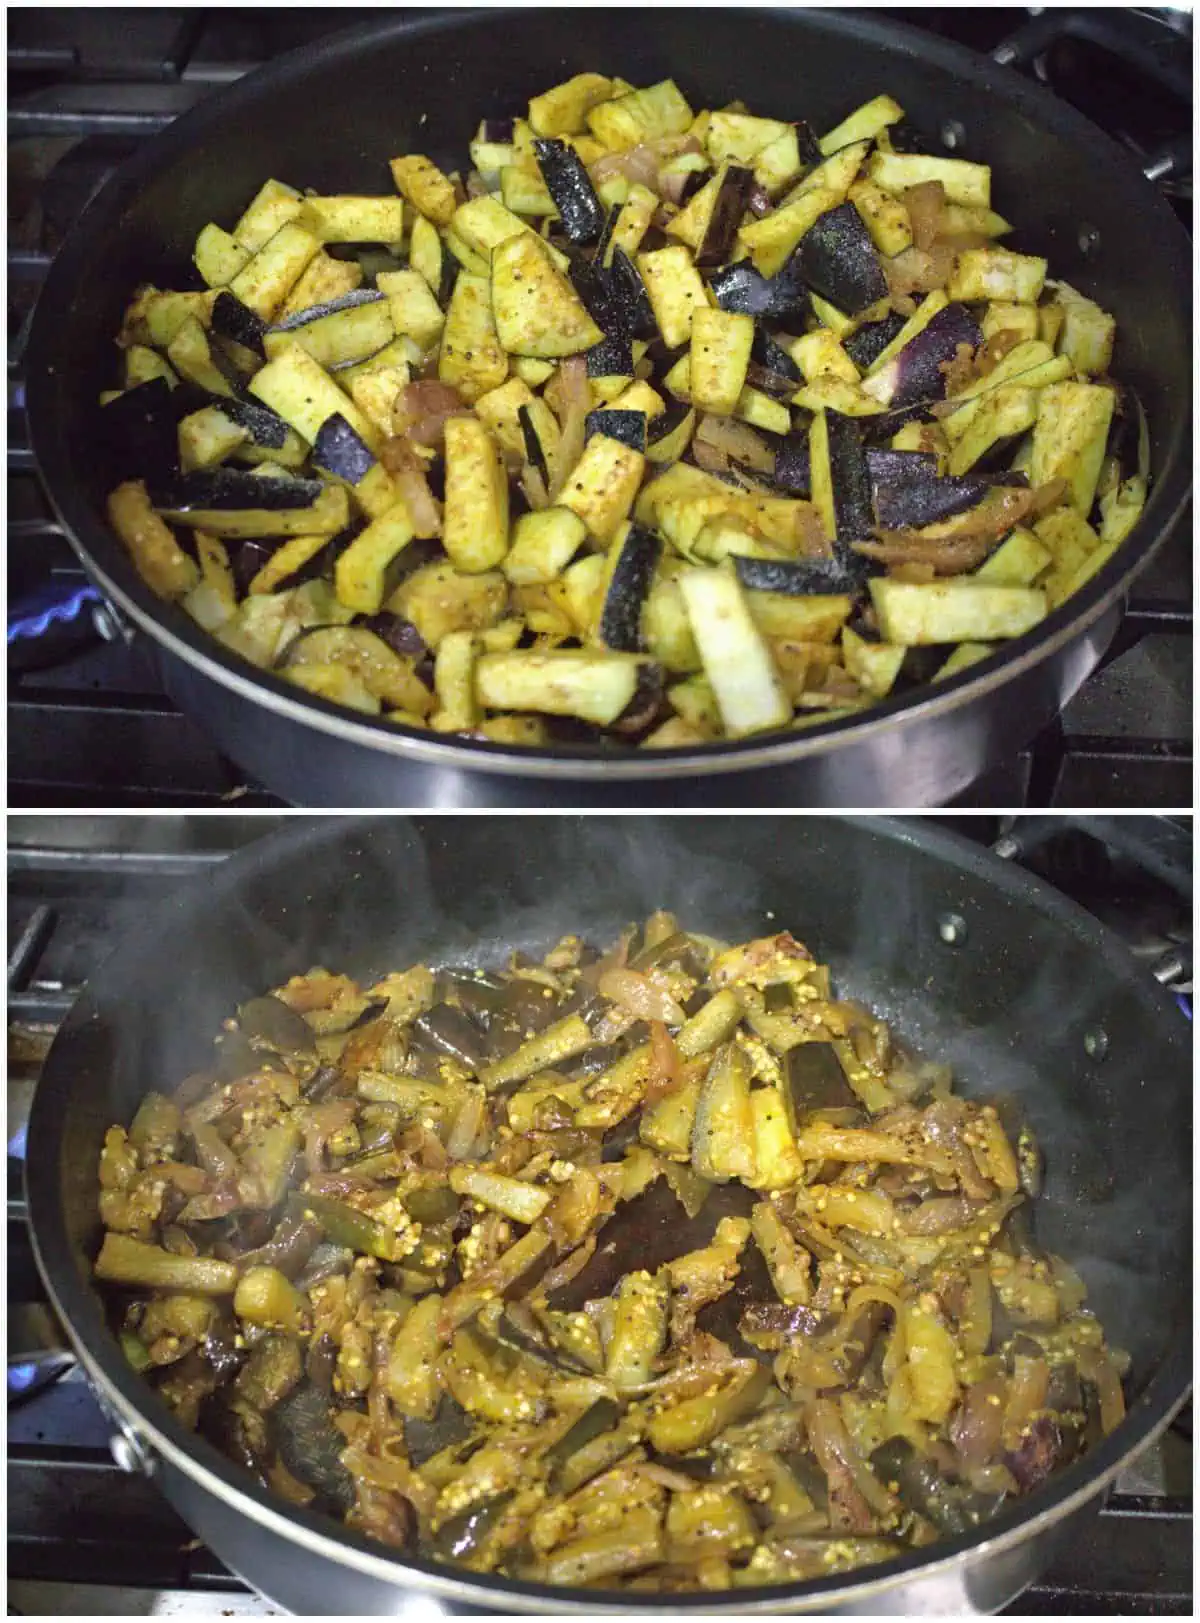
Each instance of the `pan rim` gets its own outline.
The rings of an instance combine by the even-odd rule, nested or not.
[[[383,1555],[376,1545],[305,1509],[281,1510],[280,1501],[251,1483],[209,1443],[185,1431],[168,1412],[148,1412],[146,1386],[125,1361],[90,1290],[75,1271],[60,1200],[54,1124],[60,1122],[69,1069],[51,1047],[31,1112],[26,1169],[31,1234],[38,1267],[85,1370],[126,1427],[153,1453],[255,1522],[322,1555],[383,1583],[404,1584],[406,1574],[443,1596],[487,1604],[499,1595],[522,1601],[534,1612],[765,1612],[801,1602],[807,1609],[835,1597],[839,1602],[868,1598],[917,1578],[931,1578],[1023,1542],[1096,1497],[1134,1454],[1168,1425],[1190,1387],[1190,1338],[1182,1324],[1118,1430],[1038,1492],[1033,1513],[1013,1505],[972,1534],[938,1543],[934,1561],[916,1552],[865,1570],[872,1575],[847,1583],[838,1577],[693,1597],[592,1590],[584,1592],[455,1571],[438,1563]],[[1036,876],[926,819],[850,815],[835,819],[867,834],[921,849],[992,886],[997,898],[1035,907],[1077,936],[1129,982],[1159,1019],[1180,1021],[1170,993],[1149,977],[1133,976],[1127,947],[1099,920]],[[206,872],[203,888],[182,886],[149,913],[138,942],[173,929],[180,906],[217,905],[264,866],[288,866],[328,842],[351,848],[377,825],[396,825],[398,819],[371,816],[289,819],[291,826],[255,842]],[[110,979],[120,984],[125,953],[119,945],[63,1023],[66,1034],[92,1019]],[[424,826],[445,828],[445,817],[401,819],[419,835]],[[1168,1040],[1182,1043],[1186,1031],[1167,1024]],[[46,1258],[53,1250],[64,1260],[55,1271]]]
[[[54,261],[35,310],[29,345],[28,404],[31,440],[55,512],[79,560],[121,610],[159,647],[206,679],[284,719],[409,765],[526,779],[655,783],[683,776],[715,776],[780,767],[895,735],[901,749],[911,729],[943,718],[1050,660],[1097,625],[1178,524],[1191,491],[1188,451],[1189,411],[1165,426],[1162,466],[1138,526],[1092,580],[1029,632],[946,682],[926,685],[917,695],[891,698],[860,713],[793,731],[665,751],[620,751],[597,746],[533,747],[447,737],[354,713],[258,669],[226,651],[179,608],[155,598],[75,483],[71,463],[57,433],[50,375],[59,361],[49,309],[86,269],[85,252],[90,227],[113,228],[125,204],[233,109],[254,102],[261,91],[305,72],[311,59],[348,59],[393,39],[468,30],[482,20],[521,13],[499,8],[364,23],[287,54],[206,99],[142,147],[96,194]],[[1171,212],[1119,145],[1071,108],[1005,67],[904,25],[861,14],[753,7],[750,15],[787,18],[792,25],[862,38],[930,61],[1012,101],[1042,125],[1077,143],[1100,143],[1107,164],[1146,190],[1165,246],[1187,281],[1186,238]]]

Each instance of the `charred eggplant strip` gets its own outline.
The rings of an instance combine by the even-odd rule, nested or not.
[[[605,224],[605,212],[586,170],[577,153],[561,139],[540,138],[533,141],[533,149],[538,165],[557,210],[566,236],[575,244],[596,243]]]

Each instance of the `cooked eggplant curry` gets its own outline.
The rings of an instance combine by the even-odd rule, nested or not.
[[[547,1584],[690,1590],[798,1581],[875,1563],[966,1531],[1040,1483],[1121,1421],[1123,1359],[1109,1350],[1074,1270],[1036,1245],[1030,1220],[1041,1177],[1036,1141],[1001,1108],[956,1096],[945,1068],[910,1055],[868,1009],[834,994],[828,970],[787,932],[730,946],[656,914],[600,954],[569,935],[538,960],[515,953],[501,971],[418,965],[366,986],[319,968],[243,1005],[219,1037],[211,1068],[143,1101],[130,1127],[109,1128],[99,1166],[104,1239],[97,1261],[127,1356],[187,1427],[197,1429],[289,1502],[321,1508],[392,1548]]]
[[[391,159],[392,195],[321,197],[269,178],[231,229],[208,223],[194,246],[201,290],[139,288],[122,325],[123,388],[101,398],[102,439],[120,479],[108,515],[146,581],[238,654],[325,699],[411,727],[514,745],[592,743],[675,749],[828,720],[957,672],[1032,628],[1109,560],[1137,521],[1146,496],[1146,433],[1136,398],[1109,378],[1115,321],[1036,257],[1001,245],[1012,228],[992,207],[988,166],[925,152],[896,102],[881,94],[826,133],[731,106],[696,113],[672,80],[642,88],[589,72],[532,98],[524,116],[479,125],[465,178],[416,153]]]

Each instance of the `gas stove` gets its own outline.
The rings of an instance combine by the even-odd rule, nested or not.
[[[198,726],[178,713],[164,694],[152,645],[128,631],[88,583],[54,520],[38,482],[23,415],[22,355],[29,314],[54,252],[93,191],[123,158],[197,101],[282,51],[377,13],[352,9],[24,9],[12,15],[9,39],[9,504],[10,612],[37,630],[9,642],[10,805],[268,806],[281,804],[218,753]],[[1016,758],[989,774],[962,797],[963,806],[1178,806],[1191,804],[1191,629],[1189,514],[1139,581],[1112,651],[1061,717]],[[1190,181],[1179,174],[1190,140],[1190,16],[1182,12],[1042,13],[1013,66],[1041,79],[1109,131],[1154,171],[1190,227]],[[897,11],[892,15],[981,51],[992,51],[1030,24],[1028,11],[983,8]]]
[[[8,860],[9,989],[8,1068],[8,1483],[9,1612],[49,1614],[266,1615],[273,1612],[205,1548],[143,1477],[121,1471],[110,1449],[110,1428],[68,1353],[33,1264],[22,1193],[24,1131],[36,1078],[55,1029],[95,967],[150,907],[179,885],[197,882],[221,858],[284,823],[283,817],[10,817]],[[1191,1011],[1191,896],[1190,819],[1021,818],[954,816],[938,820],[1027,864],[1106,921],[1153,974],[1171,985]],[[1097,1519],[1085,1527],[1038,1584],[1009,1608],[1013,1615],[1191,1615],[1192,1483],[1191,1410],[1124,1472]],[[413,1597],[424,1615],[442,1615],[437,1601]]]

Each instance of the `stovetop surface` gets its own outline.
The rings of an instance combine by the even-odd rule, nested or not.
[[[114,165],[181,111],[258,64],[295,45],[378,14],[366,8],[21,9],[11,14],[9,42],[9,603],[26,603],[52,583],[58,596],[84,588],[87,580],[52,519],[34,471],[23,420],[21,374],[22,335],[49,260],[94,189]],[[102,607],[83,601],[71,617],[10,659],[9,723],[10,803],[15,806],[277,806],[281,803],[215,750],[202,730],[165,699],[154,649],[141,635],[128,647]],[[1015,759],[1001,764],[960,798],[962,806],[1165,807],[1191,805],[1191,513],[1136,584],[1134,603],[1113,654],[1049,729]],[[1065,39],[1029,69],[1143,158],[1187,129],[1188,108],[1164,94],[1138,69],[1087,40]],[[885,13],[984,52],[1028,21],[1028,13],[1014,8],[909,8]],[[1190,19],[1181,13],[1108,13],[1133,20],[1155,57],[1188,66]],[[1190,180],[1176,177],[1164,185],[1183,220],[1190,225]]]
[[[284,823],[282,816],[10,817],[8,830],[9,1024],[8,1037],[9,1609],[56,1615],[265,1615],[272,1609],[245,1588],[192,1534],[147,1481],[117,1471],[108,1448],[109,1429],[76,1368],[34,1359],[31,1352],[61,1345],[30,1252],[21,1182],[24,1130],[38,1070],[54,1029],[97,964],[173,886],[200,882],[210,864]],[[1012,1615],[1191,1615],[1192,1459],[1189,1406],[1180,1422],[1125,1470],[1102,1512],[1060,1552],[1043,1580],[1010,1607]],[[1191,941],[1191,908],[1174,889],[1106,849],[1092,834],[1065,827],[1028,859],[1029,865],[1106,921],[1147,966]],[[980,843],[992,844],[1009,830],[1009,818],[962,815],[938,819]],[[1139,820],[1149,850],[1162,834],[1157,820]],[[1171,819],[1190,835],[1190,819]]]

